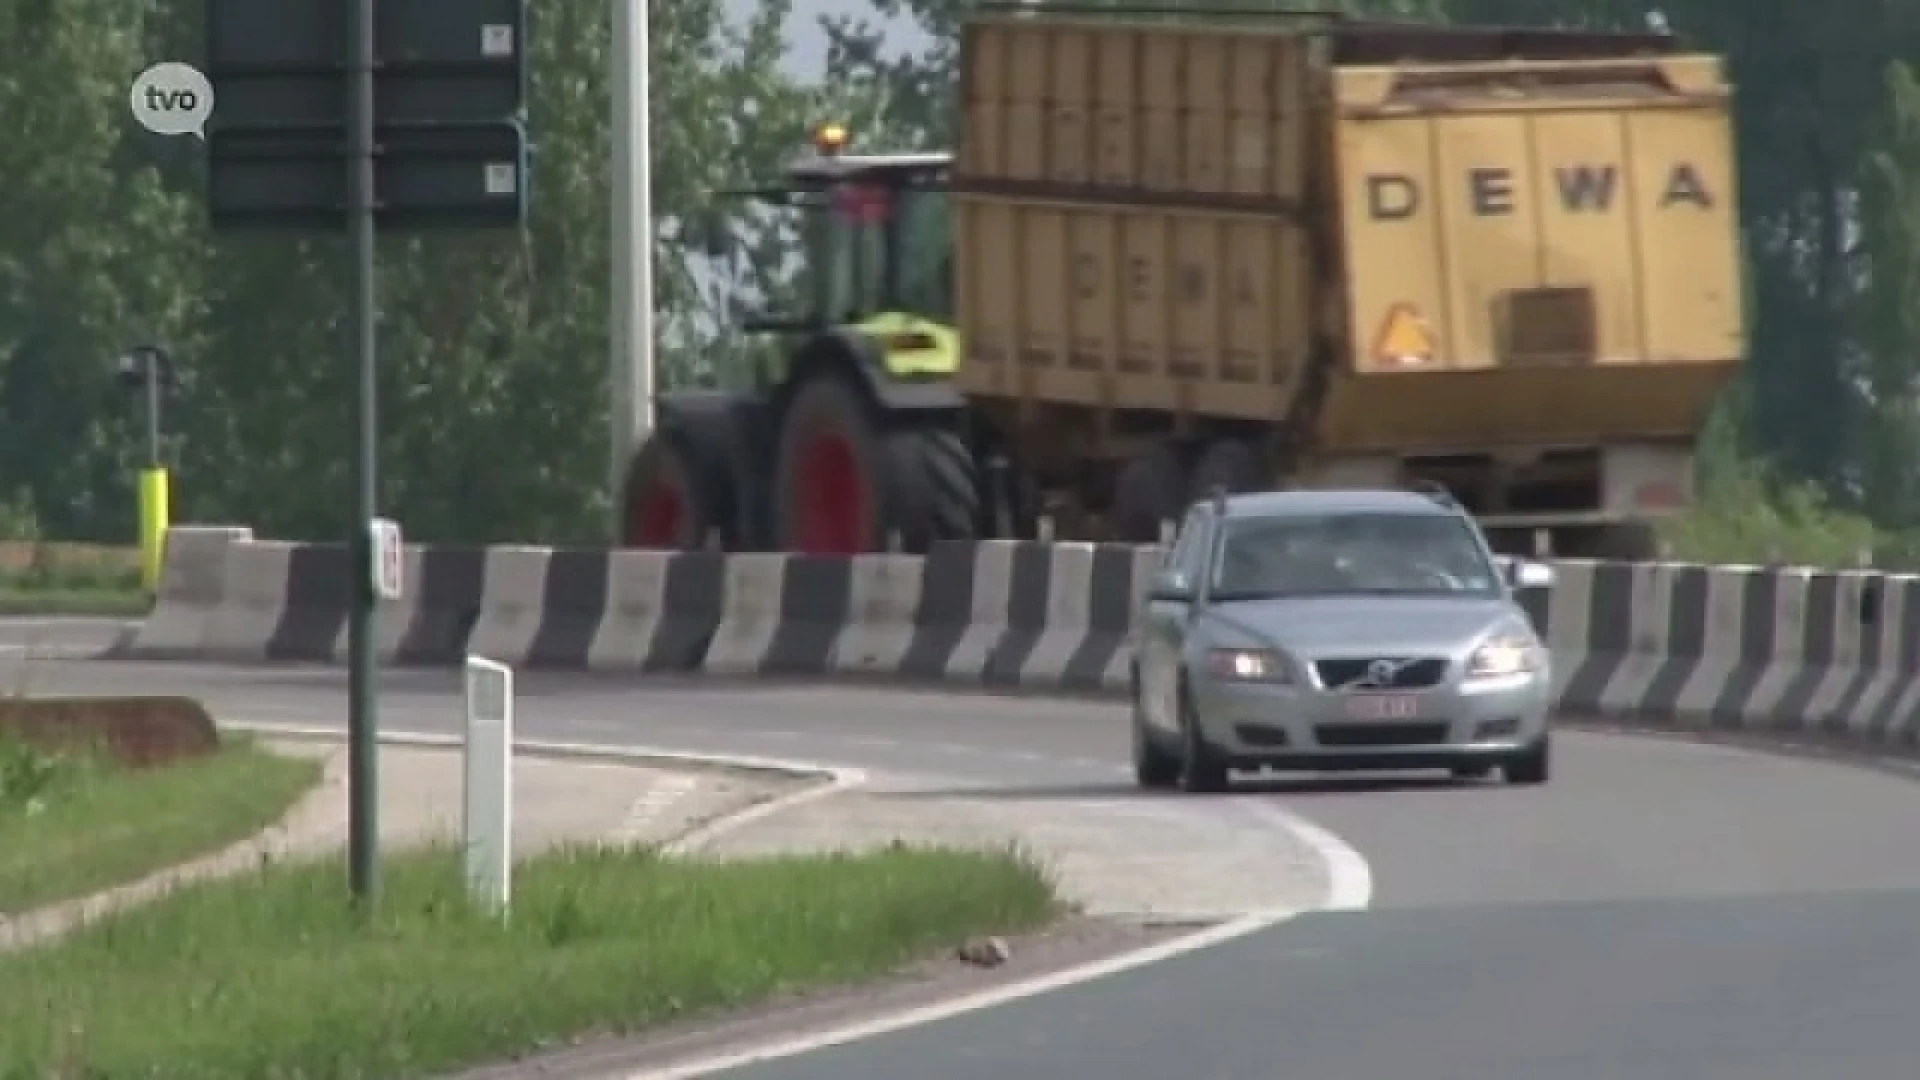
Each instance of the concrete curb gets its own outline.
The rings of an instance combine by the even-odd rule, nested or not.
[[[515,739],[515,753],[551,760],[570,760],[753,774],[788,779],[815,780],[815,784],[712,819],[662,846],[663,853],[689,856],[716,840],[750,824],[797,807],[857,789],[868,782],[866,770],[785,759],[701,753],[648,747],[623,747],[529,739]],[[220,728],[277,738],[321,742],[346,742],[345,731],[317,726],[221,722]],[[458,750],[465,744],[461,736],[399,731],[379,733],[380,744],[427,749]]]

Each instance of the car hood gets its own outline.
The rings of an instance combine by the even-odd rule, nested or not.
[[[1222,603],[1207,610],[1207,620],[1299,656],[1370,655],[1419,652],[1445,654],[1469,646],[1475,638],[1501,625],[1524,621],[1518,609],[1504,599],[1412,596],[1340,596],[1278,598]]]

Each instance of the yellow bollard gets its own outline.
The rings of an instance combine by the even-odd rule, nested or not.
[[[160,577],[166,536],[169,525],[169,472],[161,466],[141,470],[139,486],[139,528],[143,587],[150,595],[156,592]]]

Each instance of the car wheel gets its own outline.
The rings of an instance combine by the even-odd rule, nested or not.
[[[1465,762],[1453,765],[1450,769],[1451,774],[1454,778],[1462,780],[1478,780],[1486,778],[1492,771],[1493,767],[1490,762]]]
[[[1217,793],[1227,791],[1229,780],[1227,765],[1205,738],[1184,690],[1180,698],[1182,745],[1183,750],[1179,779],[1180,790],[1191,793]]]
[[[1543,735],[1536,743],[1507,760],[1502,768],[1506,779],[1511,784],[1532,786],[1546,784],[1550,777],[1550,741]]]
[[[1180,757],[1167,752],[1156,742],[1144,719],[1137,691],[1133,697],[1132,744],[1134,774],[1138,786],[1149,789],[1164,789],[1173,787],[1180,778],[1182,765]]]

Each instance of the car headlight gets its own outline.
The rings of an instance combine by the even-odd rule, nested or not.
[[[1535,673],[1541,668],[1540,651],[1532,640],[1520,634],[1500,634],[1490,639],[1479,646],[1469,659],[1467,677],[1471,679],[1496,678]]]
[[[1283,683],[1289,681],[1288,671],[1282,659],[1273,651],[1258,649],[1215,649],[1208,652],[1206,666],[1209,674],[1219,678],[1242,681]]]

